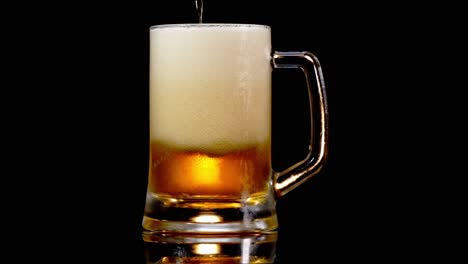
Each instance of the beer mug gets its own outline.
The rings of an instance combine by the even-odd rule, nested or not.
[[[275,230],[278,226],[275,206],[278,199],[320,171],[327,160],[328,138],[328,115],[326,93],[319,60],[311,52],[271,52],[271,28],[265,25],[243,24],[175,24],[157,25],[150,28],[150,122],[150,149],[148,186],[142,227],[148,231],[192,233],[239,233]],[[273,68],[301,68],[305,74],[309,97],[311,133],[308,156],[284,171],[273,171],[271,164],[271,88]]]

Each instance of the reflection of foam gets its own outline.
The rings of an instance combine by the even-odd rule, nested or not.
[[[150,105],[151,113],[150,130],[152,140],[156,140],[186,148],[204,148],[209,151],[222,152],[253,144],[268,142],[270,135],[271,87],[270,47],[270,32],[268,27],[258,26],[237,26],[208,26],[160,27],[151,30],[150,89]]]

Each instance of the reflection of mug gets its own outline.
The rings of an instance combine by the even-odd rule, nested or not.
[[[307,52],[271,52],[271,38],[270,27],[262,25],[234,24],[179,24],[153,26],[150,31],[150,163],[147,196],[143,226],[146,230],[181,232],[237,232],[271,230],[277,228],[275,200],[320,171],[326,159],[328,139],[326,95],[320,65],[315,56]],[[312,134],[307,158],[283,172],[273,172],[271,164],[271,82],[272,65],[276,68],[300,68],[304,70],[309,91]],[[315,72],[316,86],[310,83]]]
[[[168,233],[156,233],[146,232],[143,236],[144,246],[147,263],[173,264],[178,263],[206,263],[226,264],[235,263],[266,263],[271,264],[275,262],[276,256],[277,232],[250,233],[238,234],[231,236],[216,234],[190,234],[176,235]]]

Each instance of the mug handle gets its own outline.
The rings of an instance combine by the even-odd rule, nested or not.
[[[327,159],[328,151],[328,111],[326,94],[322,71],[319,61],[316,56],[309,52],[282,52],[274,51],[272,59],[273,68],[300,68],[304,73],[308,91],[309,108],[311,121],[310,120],[311,131],[308,154],[303,160],[296,163],[281,172],[273,172],[274,187],[277,197],[283,196],[300,185],[307,180],[318,173],[323,167]],[[312,77],[312,72],[315,73],[316,85],[311,85]]]

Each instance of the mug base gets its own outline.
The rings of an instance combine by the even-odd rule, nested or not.
[[[150,231],[166,232],[189,233],[235,233],[258,232],[278,229],[278,225],[274,201],[267,195],[256,195],[252,196],[247,199],[218,199],[202,197],[186,199],[160,196],[149,193],[147,199],[144,218],[143,219],[143,229]]]

